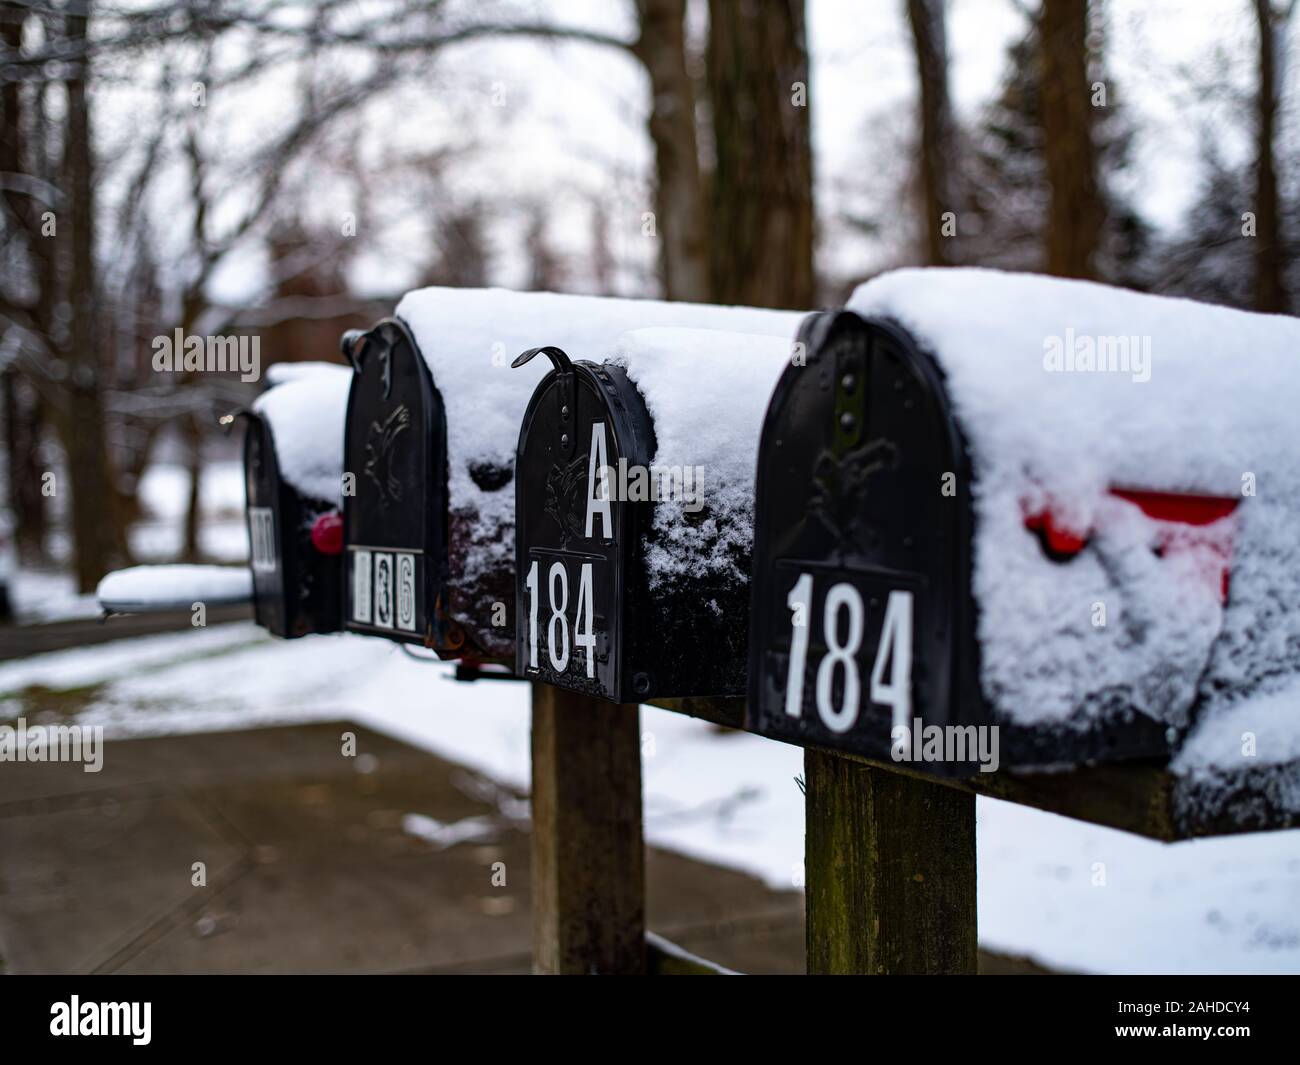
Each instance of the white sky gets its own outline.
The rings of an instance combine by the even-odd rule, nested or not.
[[[548,211],[550,238],[561,250],[580,258],[588,248],[590,200],[599,195],[610,206],[610,235],[616,257],[632,266],[619,280],[624,295],[642,292],[654,247],[640,234],[652,159],[644,127],[647,85],[639,66],[629,57],[594,46],[501,40],[462,46],[433,62],[428,82],[411,86],[371,110],[361,156],[372,161],[392,156],[395,145],[438,147],[454,142],[472,147],[452,169],[449,185],[462,196],[511,200],[533,197]],[[1216,76],[1248,92],[1253,72],[1254,29],[1249,0],[1106,0],[1107,49],[1113,92],[1139,126],[1134,194],[1154,223],[1173,226],[1195,192],[1198,124],[1214,116],[1189,94],[1192,83]],[[822,268],[851,275],[872,267],[873,248],[863,238],[847,236],[834,222],[839,198],[872,171],[882,119],[910,124],[915,97],[911,47],[901,0],[809,0],[812,111],[819,208],[823,224]],[[948,33],[955,107],[963,118],[971,119],[999,87],[1007,45],[1024,27],[1014,0],[950,0]],[[374,191],[373,223],[384,231],[378,248],[355,263],[353,275],[369,292],[392,293],[409,285],[412,267],[428,252],[427,194],[414,184],[398,184]],[[552,20],[632,34],[631,0],[535,0],[529,7]],[[228,112],[229,142],[238,145],[289,101],[263,85],[255,98]],[[216,296],[233,301],[255,289],[264,269],[255,250],[233,257],[218,279]],[[524,266],[516,227],[501,225],[495,233],[495,278],[508,286],[521,283]],[[348,206],[348,192],[322,182],[311,187],[311,210],[330,222]],[[118,110],[128,91],[115,89],[103,109],[120,115],[105,128],[130,132],[139,115]],[[705,20],[703,0],[693,0],[692,25],[701,26]],[[1248,130],[1239,130],[1228,155],[1245,147]]]

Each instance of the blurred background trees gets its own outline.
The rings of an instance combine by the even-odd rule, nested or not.
[[[174,334],[259,337],[262,359],[335,359],[337,334],[390,312],[401,291],[422,284],[540,288],[803,308],[835,302],[873,271],[901,264],[971,264],[1050,272],[1277,312],[1293,311],[1300,288],[1295,137],[1287,56],[1295,30],[1295,0],[1211,0],[1218,38],[1212,50],[1173,64],[1131,60],[1144,29],[1139,10],[1112,0],[894,0],[864,9],[841,0],[625,0],[604,4],[447,0],[0,0],[0,502],[27,565],[66,567],[84,592],[106,569],[136,557],[201,557],[222,553],[204,540],[201,503],[235,453],[215,431],[215,415],[247,402],[256,389],[232,374],[155,372],[154,339]],[[1184,210],[1161,218],[1146,175],[1168,131],[1152,115],[1170,100],[1197,147],[1182,173]],[[1001,78],[974,97],[959,76],[971,57],[971,21],[999,9],[1010,27],[983,55],[1001,52]],[[158,541],[141,533],[163,472],[178,497],[176,534]],[[557,84],[568,87],[560,122],[536,102]],[[903,102],[878,92],[892,68],[911,81]],[[842,115],[862,116],[855,137],[826,133]],[[823,72],[853,71],[823,90]],[[858,49],[836,54],[840,35]]]

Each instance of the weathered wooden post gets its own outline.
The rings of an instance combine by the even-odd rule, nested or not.
[[[955,492],[941,493],[943,473],[966,470],[961,447],[930,364],[887,327],[871,328],[852,313],[824,313],[806,318],[798,335],[808,358],[785,369],[767,410],[758,461],[747,723],[754,732],[805,745],[807,962],[809,973],[974,973],[976,965],[975,834],[973,796],[862,759],[887,760],[899,728],[911,732],[920,716],[928,723],[983,725],[969,631],[969,515],[966,477],[954,478]],[[950,764],[926,766],[943,776],[968,771],[969,751]]]
[[[774,380],[790,349],[783,337],[676,329],[631,332],[604,354],[618,356],[604,363],[575,359],[555,345],[526,350],[514,362],[519,368],[544,354],[552,369],[537,386],[523,416],[515,462],[516,673],[533,681],[534,959],[539,972],[641,972],[645,969],[643,857],[637,703],[643,700],[700,695],[737,695],[744,689],[744,640],[748,625],[746,584],[720,567],[704,537],[691,537],[687,522],[703,505],[701,498],[673,498],[673,469],[685,496],[685,470],[711,469],[716,477],[708,518],[727,528],[746,519],[750,496],[735,484],[752,476],[752,461],[744,457],[730,465],[715,451],[692,449],[692,427],[708,416],[689,357],[709,357],[735,374]],[[752,440],[767,393],[760,387],[746,407],[748,430],[734,435]],[[656,571],[669,557],[691,575]],[[636,481],[655,484],[654,492],[633,489]]]
[[[807,967],[809,974],[975,974],[977,964],[975,795],[915,775],[896,772],[825,751],[805,750],[806,810],[806,855],[805,859]]]
[[[532,902],[534,971],[540,974],[639,974],[645,972],[645,855],[643,839],[639,715],[636,705],[618,705],[539,682],[532,685]]]

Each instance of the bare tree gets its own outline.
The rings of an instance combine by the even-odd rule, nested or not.
[[[114,564],[126,558],[125,532],[116,509],[116,493],[109,455],[103,404],[103,343],[96,286],[95,237],[96,174],[87,91],[89,59],[83,58],[69,61],[70,77],[65,81],[66,113],[63,185],[70,208],[62,213],[63,228],[72,230],[68,244],[67,293],[70,310],[70,336],[65,358],[68,376],[64,382],[66,400],[61,415],[61,434],[67,458],[67,475],[71,483],[71,528],[76,547],[74,569],[80,591],[88,593]],[[65,36],[75,45],[86,39],[92,3],[70,6],[63,17]]]
[[[769,0],[761,4],[738,0],[709,0],[710,26],[707,59],[716,161],[712,181],[710,226],[713,299],[718,302],[794,308],[811,307],[815,296],[813,261],[814,230],[809,75],[803,0]]]
[[[614,258],[610,247],[608,214],[602,201],[597,199],[592,202],[590,221],[590,243],[589,262],[595,293],[601,295],[612,295],[615,291],[614,277],[615,269]]]
[[[906,11],[913,38],[918,79],[920,184],[925,261],[932,265],[945,265],[954,261],[950,251],[951,235],[944,232],[944,213],[956,210],[949,166],[955,146],[948,87],[948,63],[946,39],[946,0],[906,0]]]
[[[686,0],[635,0],[641,29],[632,51],[644,66],[650,80],[651,98],[647,129],[655,150],[656,231],[659,239],[660,269],[664,298],[672,300],[707,301],[710,293],[706,203],[700,167],[692,80],[688,72],[685,29]]]
[[[1279,4],[1271,0],[1253,0],[1259,38],[1259,76],[1257,98],[1255,213],[1256,218],[1254,304],[1255,310],[1283,314],[1290,309],[1284,281],[1288,266],[1287,246],[1282,231],[1282,209],[1275,156],[1280,97],[1285,70],[1286,33],[1296,5],[1294,0]]]
[[[561,258],[552,245],[547,234],[548,211],[543,204],[535,204],[530,211],[524,245],[524,251],[527,262],[528,276],[525,287],[532,291],[561,291],[564,286],[564,268]]]
[[[476,200],[460,206],[450,206],[439,219],[437,228],[439,236],[434,259],[421,277],[421,284],[461,287],[481,287],[488,284],[490,255],[485,226],[487,211],[483,203]]]
[[[1106,215],[1098,175],[1097,154],[1093,138],[1093,110],[1088,72],[1089,0],[1043,0],[1038,29],[1040,76],[1038,85],[1045,165],[1050,193],[1046,234],[1046,272],[1060,276],[1088,278],[1097,276],[1095,260]]]
[[[37,454],[45,426],[41,399],[0,348],[0,416],[4,422],[7,463],[7,501],[14,518],[16,546],[23,557],[39,561],[44,556],[47,518],[44,496],[41,491]],[[19,81],[11,79],[0,82],[0,256],[10,265],[20,259],[30,262],[34,251],[32,244],[33,226],[39,223],[32,190],[20,187],[27,170],[25,135],[28,125],[24,98],[32,95]],[[9,52],[19,49],[28,12],[25,5],[6,1],[0,4],[0,40]],[[40,278],[28,275],[24,304],[31,311],[39,301]],[[5,304],[11,296],[6,291]]]

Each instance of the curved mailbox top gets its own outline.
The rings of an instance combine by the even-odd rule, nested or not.
[[[445,503],[424,520],[445,531],[443,586],[433,591],[429,612],[434,644],[445,652],[514,657],[514,464],[521,420],[533,391],[546,372],[546,359],[512,371],[509,364],[521,351],[539,344],[556,344],[577,359],[605,356],[624,331],[645,326],[731,329],[791,338],[800,315],[760,309],[491,290],[429,288],[408,293],[397,307],[398,324],[408,333],[427,371],[429,386],[446,431],[445,452],[432,456],[433,484],[445,475]],[[358,501],[365,488],[361,471],[357,475]],[[450,633],[450,643],[439,645],[440,633]],[[349,452],[349,470],[356,463]]]
[[[898,727],[911,729],[916,718],[938,726],[987,724],[979,693],[970,583],[970,482],[963,446],[936,366],[901,330],[842,311],[811,316],[801,331],[808,361],[785,368],[767,411],[759,449],[748,714],[750,728],[776,738],[887,759]],[[975,758],[942,761],[942,772],[963,772]]]
[[[1300,323],[1085,283],[980,270],[897,270],[860,287],[847,305],[862,321],[843,315],[822,326],[804,378],[791,369],[773,400],[762,446],[772,479],[760,475],[758,567],[770,562],[782,576],[759,609],[776,619],[804,602],[795,587],[805,571],[781,562],[829,561],[835,600],[813,569],[804,719],[841,724],[847,643],[884,647],[904,636],[902,604],[910,591],[914,681],[908,705],[885,663],[874,678],[875,659],[858,661],[867,714],[891,716],[925,707],[933,722],[990,720],[1003,728],[1002,764],[1061,763],[1169,752],[1198,728],[1178,762],[1207,772],[1241,760],[1242,735],[1215,757],[1191,755],[1226,712],[1243,728],[1292,693],[1300,703],[1300,461]],[[857,394],[836,382],[834,399],[815,384],[818,365],[868,359],[865,436],[846,439],[841,419],[859,415]],[[784,694],[781,656],[795,652],[788,613],[783,637],[767,631],[771,661],[757,666],[752,681]],[[816,427],[801,465],[773,455],[772,433],[797,442],[802,410]],[[899,564],[903,530],[938,540],[924,565]],[[1278,758],[1300,755],[1300,724],[1292,724],[1271,752]],[[892,389],[911,401],[913,425],[877,402]],[[838,656],[827,671],[826,714],[817,713],[816,673],[831,652]],[[977,675],[983,708],[966,696],[965,670]],[[833,613],[836,628],[828,641],[817,629]],[[865,602],[860,631],[853,617],[855,595]],[[947,590],[924,609],[936,580]],[[801,490],[799,468],[814,482]]]
[[[445,575],[446,426],[442,403],[412,336],[400,321],[383,320],[361,338],[345,338],[345,348],[355,370],[349,394],[344,442],[344,464],[347,483],[344,495],[344,624],[349,631],[381,635],[401,641],[459,648],[464,639],[447,627],[436,606]]]
[[[792,356],[792,338],[692,329],[661,328],[631,331],[616,342],[604,364],[571,360],[559,347],[526,352],[519,364],[545,353],[554,369],[535,390],[521,425],[516,466],[517,669],[520,674],[624,703],[658,697],[730,695],[744,693],[755,458],[759,427],[771,385]]]
[[[340,505],[342,501],[343,437],[342,431],[351,376],[346,367],[329,363],[275,363],[266,371],[271,386],[254,401],[252,408],[271,428],[274,433],[279,470],[284,480],[305,498]]]
[[[339,630],[341,617],[339,557],[319,536],[320,523],[334,520],[341,507],[342,444],[344,414],[351,375],[344,367],[311,362],[268,372],[272,386],[253,403],[244,445],[247,509],[255,616],[259,624],[283,638]]]

